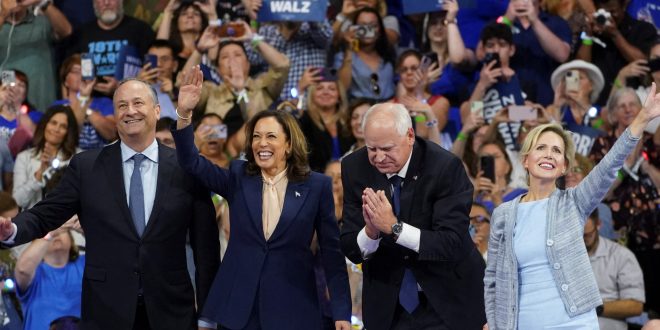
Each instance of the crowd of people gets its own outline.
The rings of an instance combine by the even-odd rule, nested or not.
[[[0,259],[4,288],[0,306],[0,329],[63,329],[68,326],[97,329],[353,329],[531,329],[549,325],[593,329],[653,329],[660,316],[660,143],[660,7],[653,0],[443,0],[438,11],[407,15],[405,0],[329,0],[324,20],[262,22],[263,0],[160,0],[156,22],[146,22],[126,14],[123,0],[92,0],[93,8],[72,9],[73,0],[19,0],[0,3],[0,245],[12,251]]]

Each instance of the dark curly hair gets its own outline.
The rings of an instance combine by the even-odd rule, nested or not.
[[[246,126],[246,141],[244,151],[248,163],[246,169],[247,175],[261,175],[261,169],[256,163],[252,149],[253,133],[256,125],[259,120],[270,117],[275,118],[282,128],[285,133],[287,140],[291,145],[291,152],[287,156],[287,164],[288,168],[287,177],[289,181],[301,181],[307,178],[311,172],[308,161],[308,151],[306,139],[295,117],[283,110],[275,110],[271,111],[262,111],[249,120]]]

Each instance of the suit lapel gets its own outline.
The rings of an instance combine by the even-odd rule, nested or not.
[[[264,237],[262,216],[263,198],[263,186],[262,177],[259,175],[253,176],[245,175],[243,181],[243,193],[250,217],[254,226],[256,227],[257,231],[262,238]]]
[[[288,226],[292,224],[308,195],[309,187],[303,182],[298,182],[294,183],[290,182],[287,185],[282,212],[274,231],[269,240],[274,240],[285,232]]]
[[[127,199],[123,174],[123,164],[121,155],[120,142],[117,142],[104,148],[98,158],[104,169],[103,173],[105,173],[108,182],[107,183],[110,191],[114,192],[112,194],[118,206],[124,220],[129,226],[135,236],[137,236],[137,232],[133,223],[128,207]]]
[[[155,197],[151,213],[143,234],[143,237],[149,233],[155,225],[158,220],[158,215],[161,210],[162,203],[167,199],[168,192],[171,185],[171,181],[174,174],[176,163],[175,155],[173,150],[166,150],[159,142],[158,147],[158,153],[159,157],[158,166],[157,183]]]
[[[400,202],[401,208],[400,217],[408,223],[412,222],[411,216],[414,203],[414,192],[417,186],[417,182],[421,174],[422,164],[422,153],[418,142],[415,142],[410,162],[401,192]]]

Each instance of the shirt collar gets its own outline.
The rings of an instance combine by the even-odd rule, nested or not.
[[[596,258],[605,257],[608,255],[607,250],[606,244],[608,243],[607,241],[608,239],[604,237],[599,235],[598,245],[594,254],[592,257]]]
[[[159,158],[158,151],[158,144],[155,138],[152,143],[141,153],[154,163],[158,163]],[[137,152],[132,149],[122,141],[120,142],[120,146],[122,158],[122,162],[125,162],[133,157]]]
[[[411,151],[406,162],[399,172],[395,174],[387,174],[387,178],[389,179],[395,175],[397,175],[401,177],[404,180],[407,174],[408,168],[409,167],[412,155],[412,148]]]

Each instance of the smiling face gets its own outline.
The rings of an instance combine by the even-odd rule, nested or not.
[[[351,123],[350,121],[353,136],[358,140],[364,140],[364,136],[361,125],[364,116],[367,111],[370,107],[370,105],[365,103],[356,107],[353,111],[351,118]]]
[[[182,10],[179,15],[177,22],[178,26],[178,30],[182,33],[187,33],[191,32],[193,33],[197,33],[201,32],[202,28],[202,14],[200,10],[194,5],[190,5],[190,6]]]
[[[319,107],[323,109],[332,108],[336,108],[339,102],[339,91],[336,82],[332,81],[325,81],[317,84],[314,89],[312,96],[313,102]]]
[[[70,251],[73,243],[70,235],[67,231],[54,235],[52,241],[48,248],[47,253],[53,253],[65,251]]]
[[[364,133],[369,162],[383,174],[391,174],[398,173],[407,161],[411,154],[414,142],[414,132],[411,127],[405,134],[401,135],[397,131],[394,122],[394,115],[384,112],[370,114],[369,121],[365,127]]]
[[[275,176],[286,168],[287,164],[287,156],[291,151],[291,147],[289,139],[280,123],[273,117],[264,117],[257,121],[253,132],[251,145],[254,158],[256,163],[261,169],[264,172],[270,176]]]
[[[45,141],[50,144],[57,146],[61,145],[65,138],[67,133],[68,127],[68,119],[65,113],[57,113],[51,117],[45,127],[44,136]]]
[[[565,157],[565,147],[564,140],[556,133],[549,131],[541,134],[536,142],[531,148],[528,154],[523,158],[523,165],[528,172],[530,177],[530,185],[537,181],[553,181],[560,177],[565,172],[567,164]]]
[[[160,107],[154,101],[148,85],[136,80],[125,82],[117,88],[113,100],[113,104],[115,108],[115,118],[117,125],[118,133],[122,141],[135,149],[140,145],[148,146],[155,138],[155,131],[156,123],[160,117]]]

